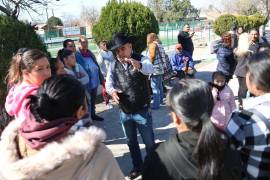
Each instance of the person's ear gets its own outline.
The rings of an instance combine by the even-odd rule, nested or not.
[[[77,111],[76,110],[75,116],[77,119],[81,119],[86,113],[86,109],[82,104]]]
[[[22,75],[27,76],[29,75],[29,72],[25,70],[23,70],[22,73]]]
[[[247,72],[246,75],[246,84],[249,91],[256,96],[258,96],[262,94],[263,92],[259,89],[258,88],[252,81],[250,78],[250,72]]]
[[[32,72],[26,71],[28,70],[24,70],[22,71],[23,79],[27,81],[28,80],[31,73]]]
[[[132,49],[132,45],[133,44],[129,43],[129,48]]]
[[[171,116],[174,123],[177,127],[180,126],[181,122],[182,122],[180,118],[179,118],[175,112],[171,112]]]

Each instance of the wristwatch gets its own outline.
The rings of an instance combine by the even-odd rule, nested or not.
[[[138,69],[142,69],[142,63],[140,61],[140,68]]]

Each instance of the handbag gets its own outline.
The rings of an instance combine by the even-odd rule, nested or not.
[[[157,48],[161,61],[161,63],[163,67],[164,72],[163,77],[163,81],[166,82],[170,81],[171,78],[175,76],[175,75],[172,69],[172,65],[171,64],[168,56],[165,52],[165,50],[163,56],[162,55],[159,49],[159,45],[158,48],[158,50]]]

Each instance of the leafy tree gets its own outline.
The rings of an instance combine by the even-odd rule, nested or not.
[[[5,77],[10,64],[10,61],[13,54],[20,48],[36,48],[46,52],[46,48],[31,26],[15,19],[5,16],[0,16],[0,63],[1,61],[0,70],[0,110],[3,105],[5,98],[7,88],[5,83],[4,82]]]
[[[60,18],[54,16],[50,17],[47,21],[47,25],[50,27],[61,26],[63,26],[62,20]]]
[[[127,33],[136,37],[136,41],[134,44],[134,48],[136,52],[142,52],[146,47],[146,38],[147,34],[151,32],[158,33],[159,31],[158,23],[154,15],[148,7],[146,7],[139,3],[133,2],[118,2],[113,0],[108,2],[106,6],[102,9],[100,17],[97,23],[94,25],[92,35],[93,33],[93,37],[97,43],[102,40],[106,40],[110,41],[114,33],[119,32]]]

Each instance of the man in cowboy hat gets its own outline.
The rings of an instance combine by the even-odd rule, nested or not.
[[[113,99],[120,107],[120,120],[126,137],[132,160],[133,168],[129,175],[130,179],[134,179],[139,176],[142,170],[143,162],[137,138],[137,128],[140,133],[148,153],[154,144],[154,135],[152,125],[152,119],[150,107],[150,90],[148,80],[148,76],[153,73],[153,65],[147,57],[132,52],[132,43],[134,38],[122,33],[115,33],[108,48],[114,53],[116,61],[113,61],[107,73],[106,82],[106,86],[107,92],[111,95]]]

